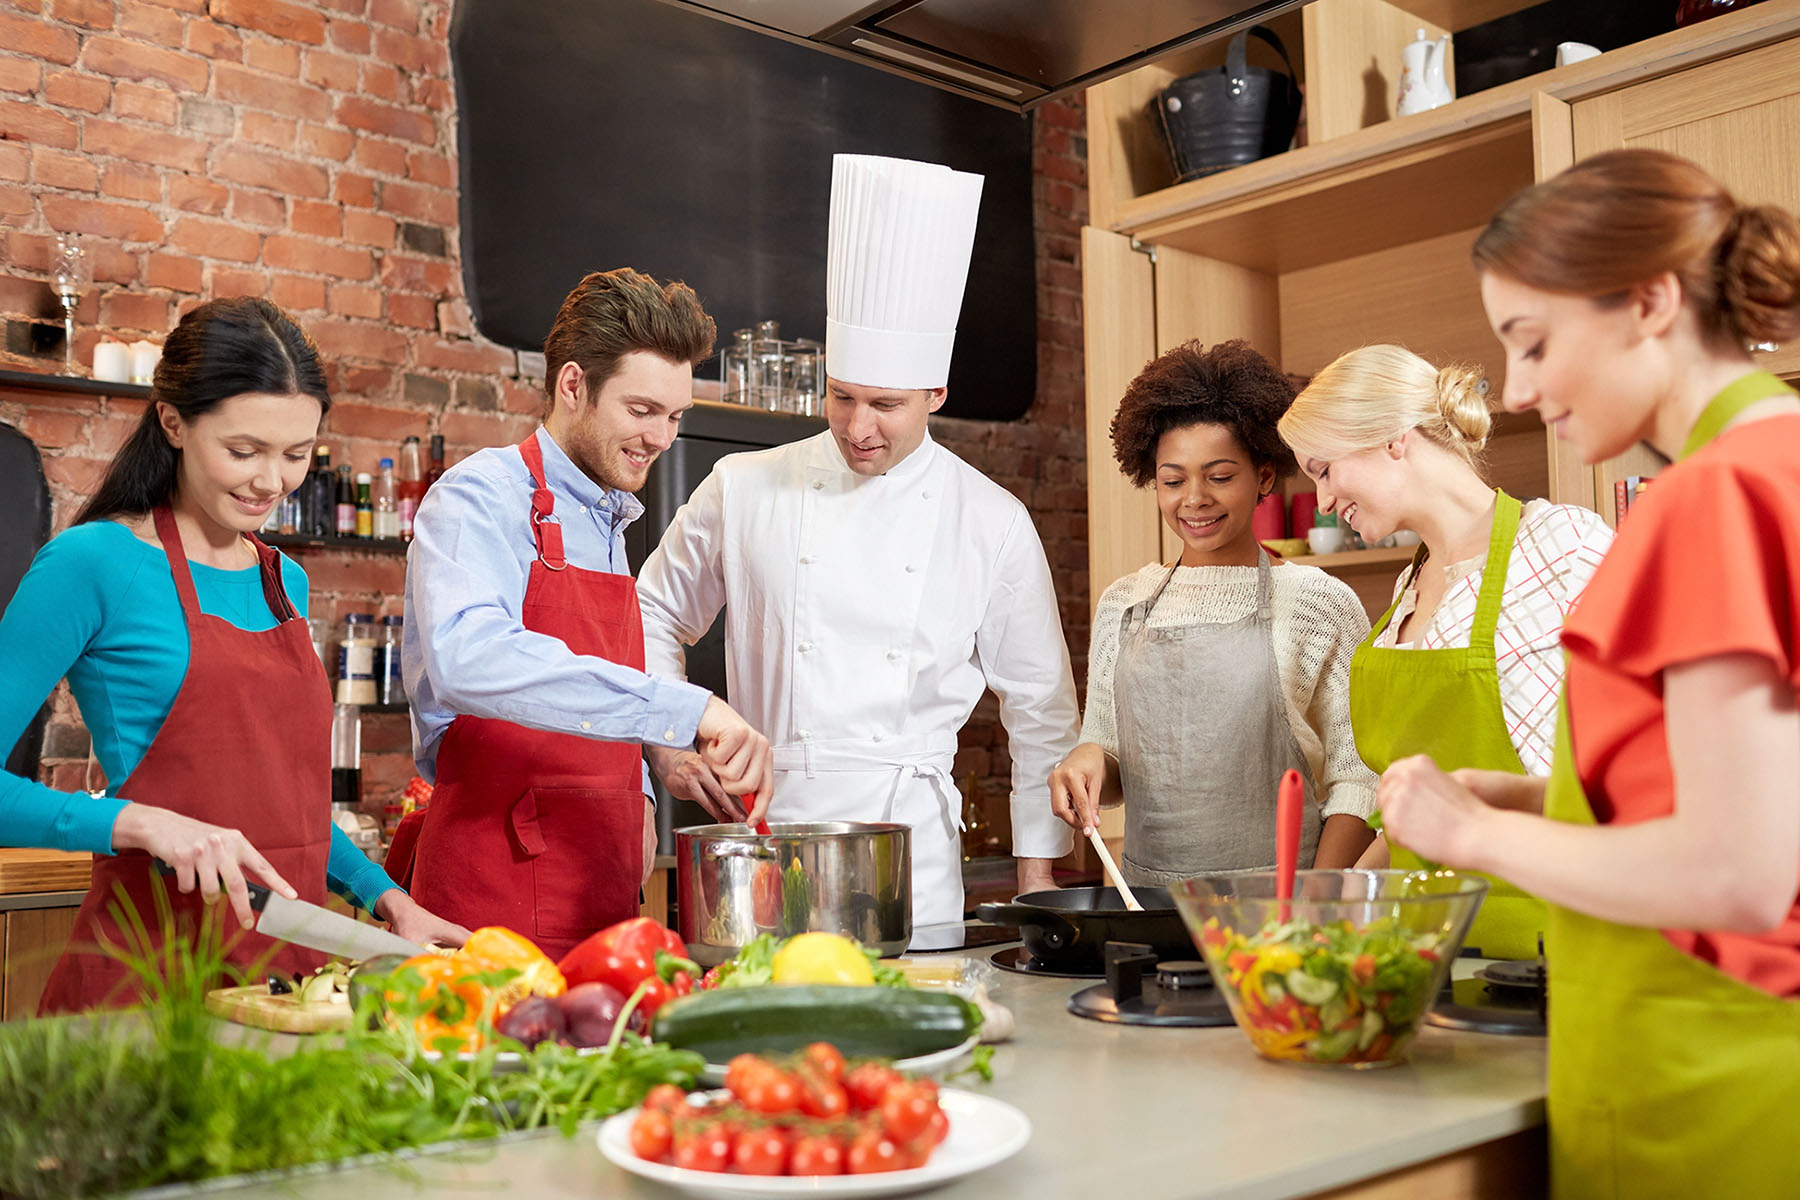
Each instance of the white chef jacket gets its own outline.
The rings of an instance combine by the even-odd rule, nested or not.
[[[1051,813],[1047,781],[1052,767],[1076,745],[1080,717],[1049,566],[1028,512],[1016,498],[930,439],[886,474],[868,479],[850,470],[829,431],[803,442],[723,458],[678,513],[638,576],[648,673],[681,677],[685,646],[697,641],[726,607],[727,689],[733,707],[775,744],[777,775],[770,815],[775,820],[902,820],[913,826],[914,925],[962,920],[960,806],[951,772],[959,731],[987,687],[998,695],[1011,754],[1013,851],[1020,857],[1059,857],[1070,849],[1071,832]]]

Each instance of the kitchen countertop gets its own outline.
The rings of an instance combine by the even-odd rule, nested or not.
[[[1237,1028],[1175,1029],[1116,1026],[1072,1017],[1063,1004],[1084,981],[1030,977],[998,971],[993,993],[1017,1015],[1017,1037],[994,1054],[995,1082],[971,1087],[1023,1109],[1035,1125],[1031,1142],[1012,1160],[930,1192],[947,1200],[985,1200],[999,1194],[1090,1199],[1126,1185],[1141,1200],[1299,1197],[1352,1184],[1531,1129],[1544,1121],[1545,1041],[1425,1028],[1405,1066],[1362,1072],[1271,1063],[1258,1058]],[[478,1191],[547,1197],[671,1197],[678,1193],[621,1171],[598,1153],[592,1126],[568,1141],[553,1132],[408,1159],[403,1165],[360,1165],[230,1189],[232,1196],[337,1200],[348,1194],[373,1200]]]

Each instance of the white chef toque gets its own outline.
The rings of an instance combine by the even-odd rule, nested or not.
[[[827,372],[833,379],[862,386],[905,389],[945,386],[971,256],[983,177],[937,164],[877,156],[834,155],[829,225],[826,345]]]

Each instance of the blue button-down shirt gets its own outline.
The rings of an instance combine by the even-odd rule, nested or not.
[[[576,654],[559,638],[525,629],[521,621],[522,603],[536,550],[530,519],[533,483],[516,446],[482,449],[444,473],[420,505],[408,559],[403,669],[411,707],[415,761],[423,778],[435,781],[435,761],[442,736],[458,713],[498,719],[538,729],[611,741],[684,746],[693,743],[709,691],[683,681],[656,678],[599,657]],[[569,563],[584,570],[629,573],[622,530],[645,510],[635,496],[599,485],[580,470],[542,427],[536,432]]]

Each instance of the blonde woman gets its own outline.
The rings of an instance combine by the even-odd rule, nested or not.
[[[1611,531],[1591,509],[1536,500],[1524,504],[1484,480],[1478,458],[1492,425],[1480,371],[1459,365],[1440,369],[1401,346],[1375,345],[1348,352],[1320,371],[1280,421],[1280,432],[1317,488],[1319,506],[1372,542],[1400,530],[1416,531],[1423,544],[1397,582],[1393,602],[1354,655],[1350,677],[1352,720],[1358,751],[1376,773],[1410,754],[1429,754],[1444,770],[1479,769],[1543,776],[1550,772],[1561,671],[1561,625],[1611,541]],[[1468,941],[1491,958],[1535,957],[1545,915],[1541,902],[1496,880]],[[1417,855],[1378,839],[1360,865],[1421,866]]]

